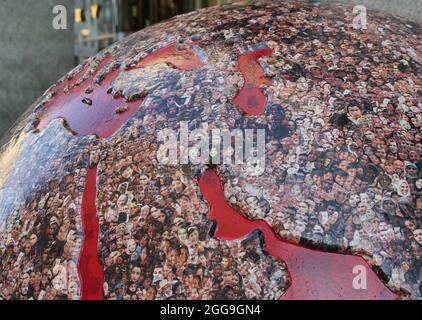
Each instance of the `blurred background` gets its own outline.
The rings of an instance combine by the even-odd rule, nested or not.
[[[0,0],[0,137],[7,131],[21,114],[53,83],[79,63],[118,40],[138,30],[180,14],[206,7],[233,2],[233,0],[35,0]],[[398,14],[412,20],[422,22],[422,0],[343,0]],[[67,7],[67,30],[55,30],[52,25],[54,15],[52,11],[57,4]],[[317,0],[305,0],[303,1],[320,2]]]
[[[75,45],[75,56],[78,63],[95,54],[99,51],[107,47],[112,43],[132,33],[154,24],[168,19],[179,14],[187,13],[202,8],[233,2],[232,0],[74,0],[75,4],[75,23],[74,27]]]

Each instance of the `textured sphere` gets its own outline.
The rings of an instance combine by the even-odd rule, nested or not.
[[[207,9],[180,16],[138,32],[84,62],[56,83],[32,106],[3,142],[0,155],[0,299],[140,299],[388,299],[421,297],[422,216],[422,159],[422,26],[384,13],[338,4],[325,5],[294,1],[256,1]]]

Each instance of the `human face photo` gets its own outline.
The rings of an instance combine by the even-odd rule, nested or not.
[[[362,112],[359,107],[355,106],[350,106],[352,107],[348,107],[348,114],[353,120],[357,120],[362,116]]]
[[[405,181],[401,181],[399,184],[397,191],[400,196],[406,197],[410,195],[410,189],[408,183]]]

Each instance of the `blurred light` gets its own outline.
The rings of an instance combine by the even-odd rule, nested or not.
[[[99,14],[99,12],[101,8],[98,4],[94,4],[90,6],[91,10],[91,16],[93,20],[94,18],[94,20],[98,18]]]
[[[75,18],[75,23],[80,23],[84,21],[85,19],[84,15],[84,10],[81,8],[76,8],[74,12]]]
[[[83,37],[87,37],[91,34],[91,30],[88,28],[83,28],[85,29],[81,29],[80,33]]]
[[[133,7],[132,5],[132,17],[137,17],[138,15],[138,8],[135,4]]]

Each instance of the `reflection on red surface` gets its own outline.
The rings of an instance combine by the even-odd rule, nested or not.
[[[271,80],[266,77],[258,61],[259,58],[263,56],[271,56],[273,53],[271,49],[262,49],[257,51],[246,53],[239,56],[238,61],[239,70],[243,74],[244,80],[244,86],[236,95],[233,100],[233,104],[241,110],[249,115],[260,115],[264,112],[267,100],[261,88],[262,85],[271,85]]]
[[[86,70],[82,70],[78,75],[71,79],[63,81],[56,89],[57,95],[50,100],[46,102],[41,111],[40,120],[38,127],[41,130],[47,126],[51,121],[57,118],[63,118],[67,123],[70,129],[80,136],[95,134],[101,138],[109,137],[125,124],[138,109],[143,101],[125,101],[120,97],[115,97],[109,93],[110,84],[120,72],[119,70],[114,70],[107,75],[100,85],[95,88],[92,93],[88,94],[86,92],[90,85],[92,80],[105,65],[111,61],[111,55],[107,55],[100,63],[93,74],[79,85],[75,86],[68,92],[64,94],[63,90],[66,86],[74,84],[78,80],[78,76]],[[178,50],[176,44],[173,43],[150,54],[140,61],[134,68],[143,68],[161,63],[165,63],[180,70],[189,71],[199,68],[202,64],[199,58],[191,47]],[[116,112],[123,107],[126,112]]]
[[[210,206],[209,219],[215,221],[217,225],[214,236],[221,240],[234,240],[243,238],[255,230],[260,230],[263,234],[265,241],[265,250],[273,256],[278,258],[286,263],[291,279],[291,286],[283,296],[281,300],[334,299],[383,299],[387,300],[398,298],[380,280],[363,258],[355,256],[330,253],[308,249],[285,241],[277,237],[266,221],[252,221],[243,216],[234,209],[225,201],[223,189],[220,179],[213,170],[208,170],[201,177],[199,183],[201,191]],[[356,275],[352,272],[355,266],[364,266],[367,271],[367,289],[357,291],[353,287],[353,280]]]
[[[91,83],[86,80],[83,83],[73,88],[67,93],[63,93],[60,87],[58,89],[58,94],[45,104],[41,112],[39,128],[40,130],[44,128],[53,120],[57,118],[63,118],[67,123],[71,130],[80,136],[95,134],[102,138],[108,137],[118,130],[138,109],[141,103],[140,101],[125,102],[122,98],[116,98],[107,92],[112,81],[118,74],[119,70],[115,70],[109,74],[99,86],[90,94],[86,94],[85,91]],[[127,107],[127,111],[123,113],[117,113],[115,110],[123,105]],[[96,70],[100,70],[102,65],[106,64],[112,57],[107,57]],[[92,105],[84,103],[82,99],[91,99]],[[61,86],[71,83],[74,79],[70,81],[65,81]],[[94,72],[90,80],[97,74]]]
[[[200,68],[202,64],[201,60],[199,58],[191,47],[186,48],[178,50],[176,43],[173,43],[169,45],[159,49],[142,59],[134,68],[144,68],[150,66],[156,65],[161,63],[165,63],[177,69],[187,71],[191,71]]]
[[[98,249],[99,227],[96,210],[96,187],[97,167],[89,167],[87,170],[87,175],[85,188],[82,203],[82,210],[81,214],[82,218],[82,230],[83,234],[81,251],[79,260],[78,269],[80,279],[81,291],[81,300],[103,300],[103,285],[104,279],[103,268],[98,256]]]

